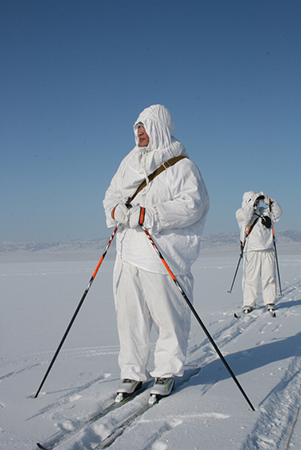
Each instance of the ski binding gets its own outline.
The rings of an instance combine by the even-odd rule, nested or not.
[[[151,406],[158,402],[160,400],[161,396],[159,396],[156,394],[151,394],[148,401],[148,404]]]
[[[117,393],[116,397],[115,398],[115,403],[120,403],[124,400],[125,396],[124,393]]]

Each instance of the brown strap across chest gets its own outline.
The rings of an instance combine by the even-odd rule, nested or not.
[[[173,166],[175,164],[182,159],[187,158],[187,156],[183,156],[179,155],[181,156],[174,157],[165,162],[150,175],[148,177],[149,182],[151,181],[157,176],[169,167]],[[136,191],[133,196],[128,199],[127,204],[130,204],[132,201],[137,195],[147,184],[146,180],[144,180],[140,185]]]

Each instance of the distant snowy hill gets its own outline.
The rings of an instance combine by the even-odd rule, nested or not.
[[[31,242],[27,243],[11,242],[4,241],[0,242],[0,262],[6,262],[15,261],[16,259],[29,261],[42,260],[72,260],[76,259],[87,260],[95,260],[99,259],[107,244],[109,237],[101,239],[50,242]],[[206,234],[202,236],[202,247],[201,254],[210,256],[211,255],[227,253],[239,254],[239,233],[220,233],[216,234]],[[301,253],[301,230],[289,230],[285,231],[276,231],[277,245],[277,251],[281,254],[290,254]],[[108,253],[107,258],[112,258],[115,254],[115,242],[114,240]]]
[[[109,239],[95,239],[93,240],[77,240],[71,241],[45,242],[34,242],[20,243],[16,242],[4,241],[0,242],[0,253],[19,252],[46,252],[50,253],[55,252],[66,252],[91,251],[100,250],[104,248],[108,240]]]

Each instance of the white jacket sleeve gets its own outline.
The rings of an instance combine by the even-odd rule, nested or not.
[[[271,214],[270,212],[272,223],[275,223],[279,221],[281,217],[282,213],[282,210],[280,206],[275,199],[270,199],[272,203],[271,204]]]
[[[145,205],[146,211],[144,223],[145,227],[154,235],[163,230],[169,230],[189,227],[203,218],[206,218],[209,207],[209,196],[205,184],[197,167],[192,161],[187,159],[177,163],[172,167],[167,169],[164,181],[167,185],[170,192],[170,199],[163,199],[155,204],[151,205],[147,205],[147,195]]]

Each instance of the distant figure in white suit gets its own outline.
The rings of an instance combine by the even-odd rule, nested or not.
[[[257,194],[251,190],[243,194],[242,207],[236,211],[236,216],[240,230],[240,239],[241,243],[244,247],[244,257],[242,286],[243,292],[243,313],[250,313],[256,306],[256,302],[258,295],[259,280],[261,279],[263,302],[268,310],[273,311],[276,297],[276,277],[274,239],[272,226],[280,219],[282,212],[281,208],[275,200],[270,198],[262,192]],[[260,201],[264,205],[262,207]]]

